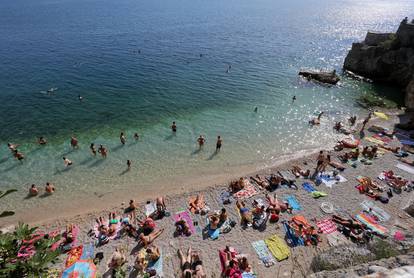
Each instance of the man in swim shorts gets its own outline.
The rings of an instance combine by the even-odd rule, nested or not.
[[[216,152],[217,152],[221,149],[222,143],[222,141],[221,136],[218,136],[217,139],[216,148]]]
[[[173,133],[175,133],[177,130],[176,122],[174,121],[172,124],[171,128]]]

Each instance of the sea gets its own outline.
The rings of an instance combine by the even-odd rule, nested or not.
[[[400,94],[399,90],[354,80],[342,74],[343,61],[353,42],[362,41],[367,31],[395,31],[404,16],[413,17],[413,0],[255,0],[163,0],[2,0],[0,8],[0,190],[19,189],[0,201],[0,210],[16,211],[16,215],[7,219],[27,221],[63,215],[68,212],[100,208],[131,199],[144,199],[151,195],[185,192],[231,178],[271,167],[283,161],[332,145],[338,135],[332,131],[333,121],[344,121],[351,115],[365,116],[367,112],[357,102],[363,94],[377,94],[382,97],[394,97]],[[341,76],[340,84],[330,87],[308,82],[297,75],[300,69],[335,69]],[[54,184],[57,192],[52,196],[27,197],[28,188],[34,183],[43,191],[46,181]],[[91,143],[104,145],[109,151],[107,159],[92,155],[88,147]],[[7,146],[10,141],[26,156],[22,163],[13,158]],[[307,123],[320,112],[324,111],[321,126],[312,128]],[[196,140],[201,134],[207,139],[204,147],[199,149]],[[71,135],[79,140],[79,149],[72,149],[70,145]],[[223,145],[219,152],[215,152],[217,135],[222,137]],[[36,140],[41,136],[49,140],[47,145],[39,146]],[[64,166],[63,156],[74,162],[69,168]],[[120,144],[120,132],[126,135],[126,145]],[[173,135],[170,127],[175,120],[178,131]],[[126,160],[132,161],[131,170],[127,170]],[[135,133],[139,134],[139,140],[132,138]]]

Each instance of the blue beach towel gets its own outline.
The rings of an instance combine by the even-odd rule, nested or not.
[[[301,206],[297,199],[292,195],[287,195],[289,196],[285,196],[284,199],[288,202],[290,207],[295,210],[302,210]]]
[[[268,267],[274,265],[276,262],[273,256],[267,246],[264,240],[257,240],[259,241],[252,242],[252,245],[257,254],[259,258],[263,263],[266,267]]]
[[[310,183],[306,182],[302,184],[303,187],[305,191],[309,192],[310,193],[314,191],[316,191],[316,190]]]
[[[408,140],[400,140],[400,143],[404,145],[414,146],[414,141]]]
[[[163,255],[161,249],[160,251],[160,255],[159,259],[155,262],[149,263],[147,269],[154,269],[156,271],[157,277],[163,277]]]
[[[294,232],[285,220],[283,223],[283,224],[286,234],[286,240],[289,246],[294,247],[301,245],[304,245],[304,243],[303,239],[296,236]]]

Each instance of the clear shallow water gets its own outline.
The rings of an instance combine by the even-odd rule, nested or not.
[[[367,30],[393,31],[403,17],[412,15],[413,1],[254,1],[93,1],[22,1],[2,1],[0,12],[0,111],[2,118],[0,125],[0,188],[18,187],[25,190],[33,182],[42,187],[47,180],[53,182],[59,189],[56,195],[47,199],[47,204],[64,206],[77,197],[94,197],[96,193],[132,188],[146,190],[161,186],[178,186],[184,177],[193,178],[230,172],[240,167],[249,167],[253,170],[269,166],[279,161],[281,155],[289,156],[299,151],[317,148],[332,143],[331,120],[362,112],[355,104],[356,98],[365,91],[374,90],[381,92],[382,88],[344,79],[339,87],[327,88],[302,82],[296,75],[301,67],[340,69],[347,51],[354,41],[362,40]],[[0,204],[0,209],[32,209],[44,206],[46,201],[40,197],[23,201],[24,194],[15,194]],[[106,161],[91,157],[88,148],[90,142],[107,145],[110,152]],[[6,145],[9,141],[21,144],[21,150],[27,157],[22,166],[11,158]],[[319,129],[309,129],[306,122],[318,111],[327,111],[327,117]],[[204,151],[196,152],[195,140],[200,133],[208,137]],[[73,133],[80,139],[81,149],[70,152],[69,139]],[[223,152],[213,156],[217,134],[224,138]],[[40,148],[33,143],[41,135],[48,137],[49,145]],[[65,171],[62,159],[63,154],[75,162],[73,167]],[[119,131],[125,131],[128,137],[127,146],[120,147]],[[171,136],[169,127],[174,119],[178,125],[178,136]],[[126,159],[133,160],[133,169],[125,174]],[[135,143],[132,138],[133,132],[139,132],[141,140]],[[59,88],[53,95],[43,92],[52,87]],[[291,105],[293,94],[299,99]],[[81,104],[78,100],[79,94],[85,98]],[[233,67],[226,73],[228,63]],[[257,105],[258,113],[252,113]]]

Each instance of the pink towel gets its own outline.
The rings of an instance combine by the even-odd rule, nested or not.
[[[195,234],[196,231],[192,220],[190,215],[188,211],[181,211],[183,212],[176,213],[173,217],[174,222],[176,222],[181,219],[185,220],[189,226],[189,228],[192,234]]]
[[[317,221],[317,225],[320,230],[325,234],[330,234],[338,230],[336,224],[330,219],[328,218],[323,220]]]
[[[257,194],[258,194],[258,192],[254,186],[250,183],[248,183],[250,184],[243,189],[233,194],[233,197],[237,199],[245,199],[253,196]]]

